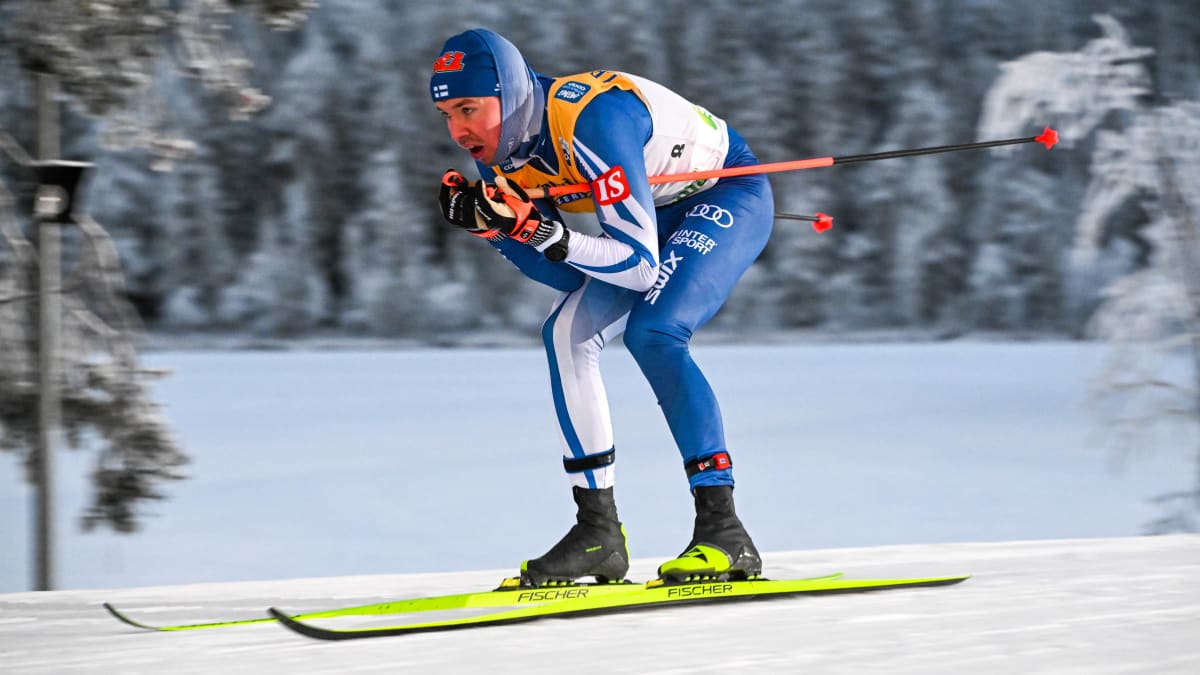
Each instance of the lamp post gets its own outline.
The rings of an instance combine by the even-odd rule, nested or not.
[[[38,160],[31,163],[38,183],[34,206],[34,213],[38,234],[38,309],[39,407],[35,470],[35,590],[51,590],[55,587],[54,560],[53,455],[55,447],[55,435],[60,426],[59,353],[62,311],[61,228],[72,221],[76,190],[84,172],[92,164],[56,159],[60,153],[57,79],[52,75],[40,72],[37,77],[38,107]]]

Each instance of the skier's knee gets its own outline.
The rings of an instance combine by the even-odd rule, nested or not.
[[[637,325],[630,324],[625,331],[623,340],[627,349],[638,363],[650,362],[660,359],[665,352],[682,349],[686,351],[690,337],[685,331],[655,324]]]
[[[575,336],[579,331],[571,325],[571,321],[556,311],[550,315],[543,323],[541,333],[546,353],[552,357],[569,353],[576,359],[596,356],[603,347],[603,341],[596,335],[590,334],[584,339],[577,339]]]

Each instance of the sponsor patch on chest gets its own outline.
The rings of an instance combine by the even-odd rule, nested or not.
[[[579,100],[590,91],[591,86],[580,82],[573,81],[569,81],[561,85],[555,95],[555,98],[571,102],[575,102]]]

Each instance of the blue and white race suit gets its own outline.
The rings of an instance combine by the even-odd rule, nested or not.
[[[562,291],[542,329],[564,458],[579,460],[614,452],[614,439],[607,397],[597,361],[603,347],[623,332],[625,344],[652,387],[686,466],[728,454],[722,417],[714,392],[689,352],[689,340],[722,306],[735,284],[765,247],[773,222],[773,197],[767,177],[760,175],[650,186],[647,177],[758,163],[743,139],[719,118],[659,84],[625,73],[597,71],[563,78],[538,77],[546,96],[545,115],[533,150],[520,161],[478,167],[484,181],[502,173],[525,188],[577,182],[592,182],[593,193],[536,202],[545,217],[559,218],[558,210],[595,213],[603,233],[597,236],[572,231],[567,260],[555,264],[524,243],[502,238],[492,244],[527,276]],[[613,485],[612,463],[568,474],[574,485],[601,489]],[[690,486],[733,484],[730,462],[724,460],[715,469],[690,473]]]

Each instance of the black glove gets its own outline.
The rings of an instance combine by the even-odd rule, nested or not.
[[[565,227],[557,221],[544,219],[524,190],[519,186],[511,183],[503,176],[497,176],[495,185],[478,184],[472,189],[477,217],[477,227],[495,230],[541,251],[563,238]]]
[[[448,223],[462,228],[475,235],[490,239],[501,234],[498,230],[479,226],[475,205],[476,196],[474,188],[456,169],[448,169],[442,177],[439,200],[443,216]]]

